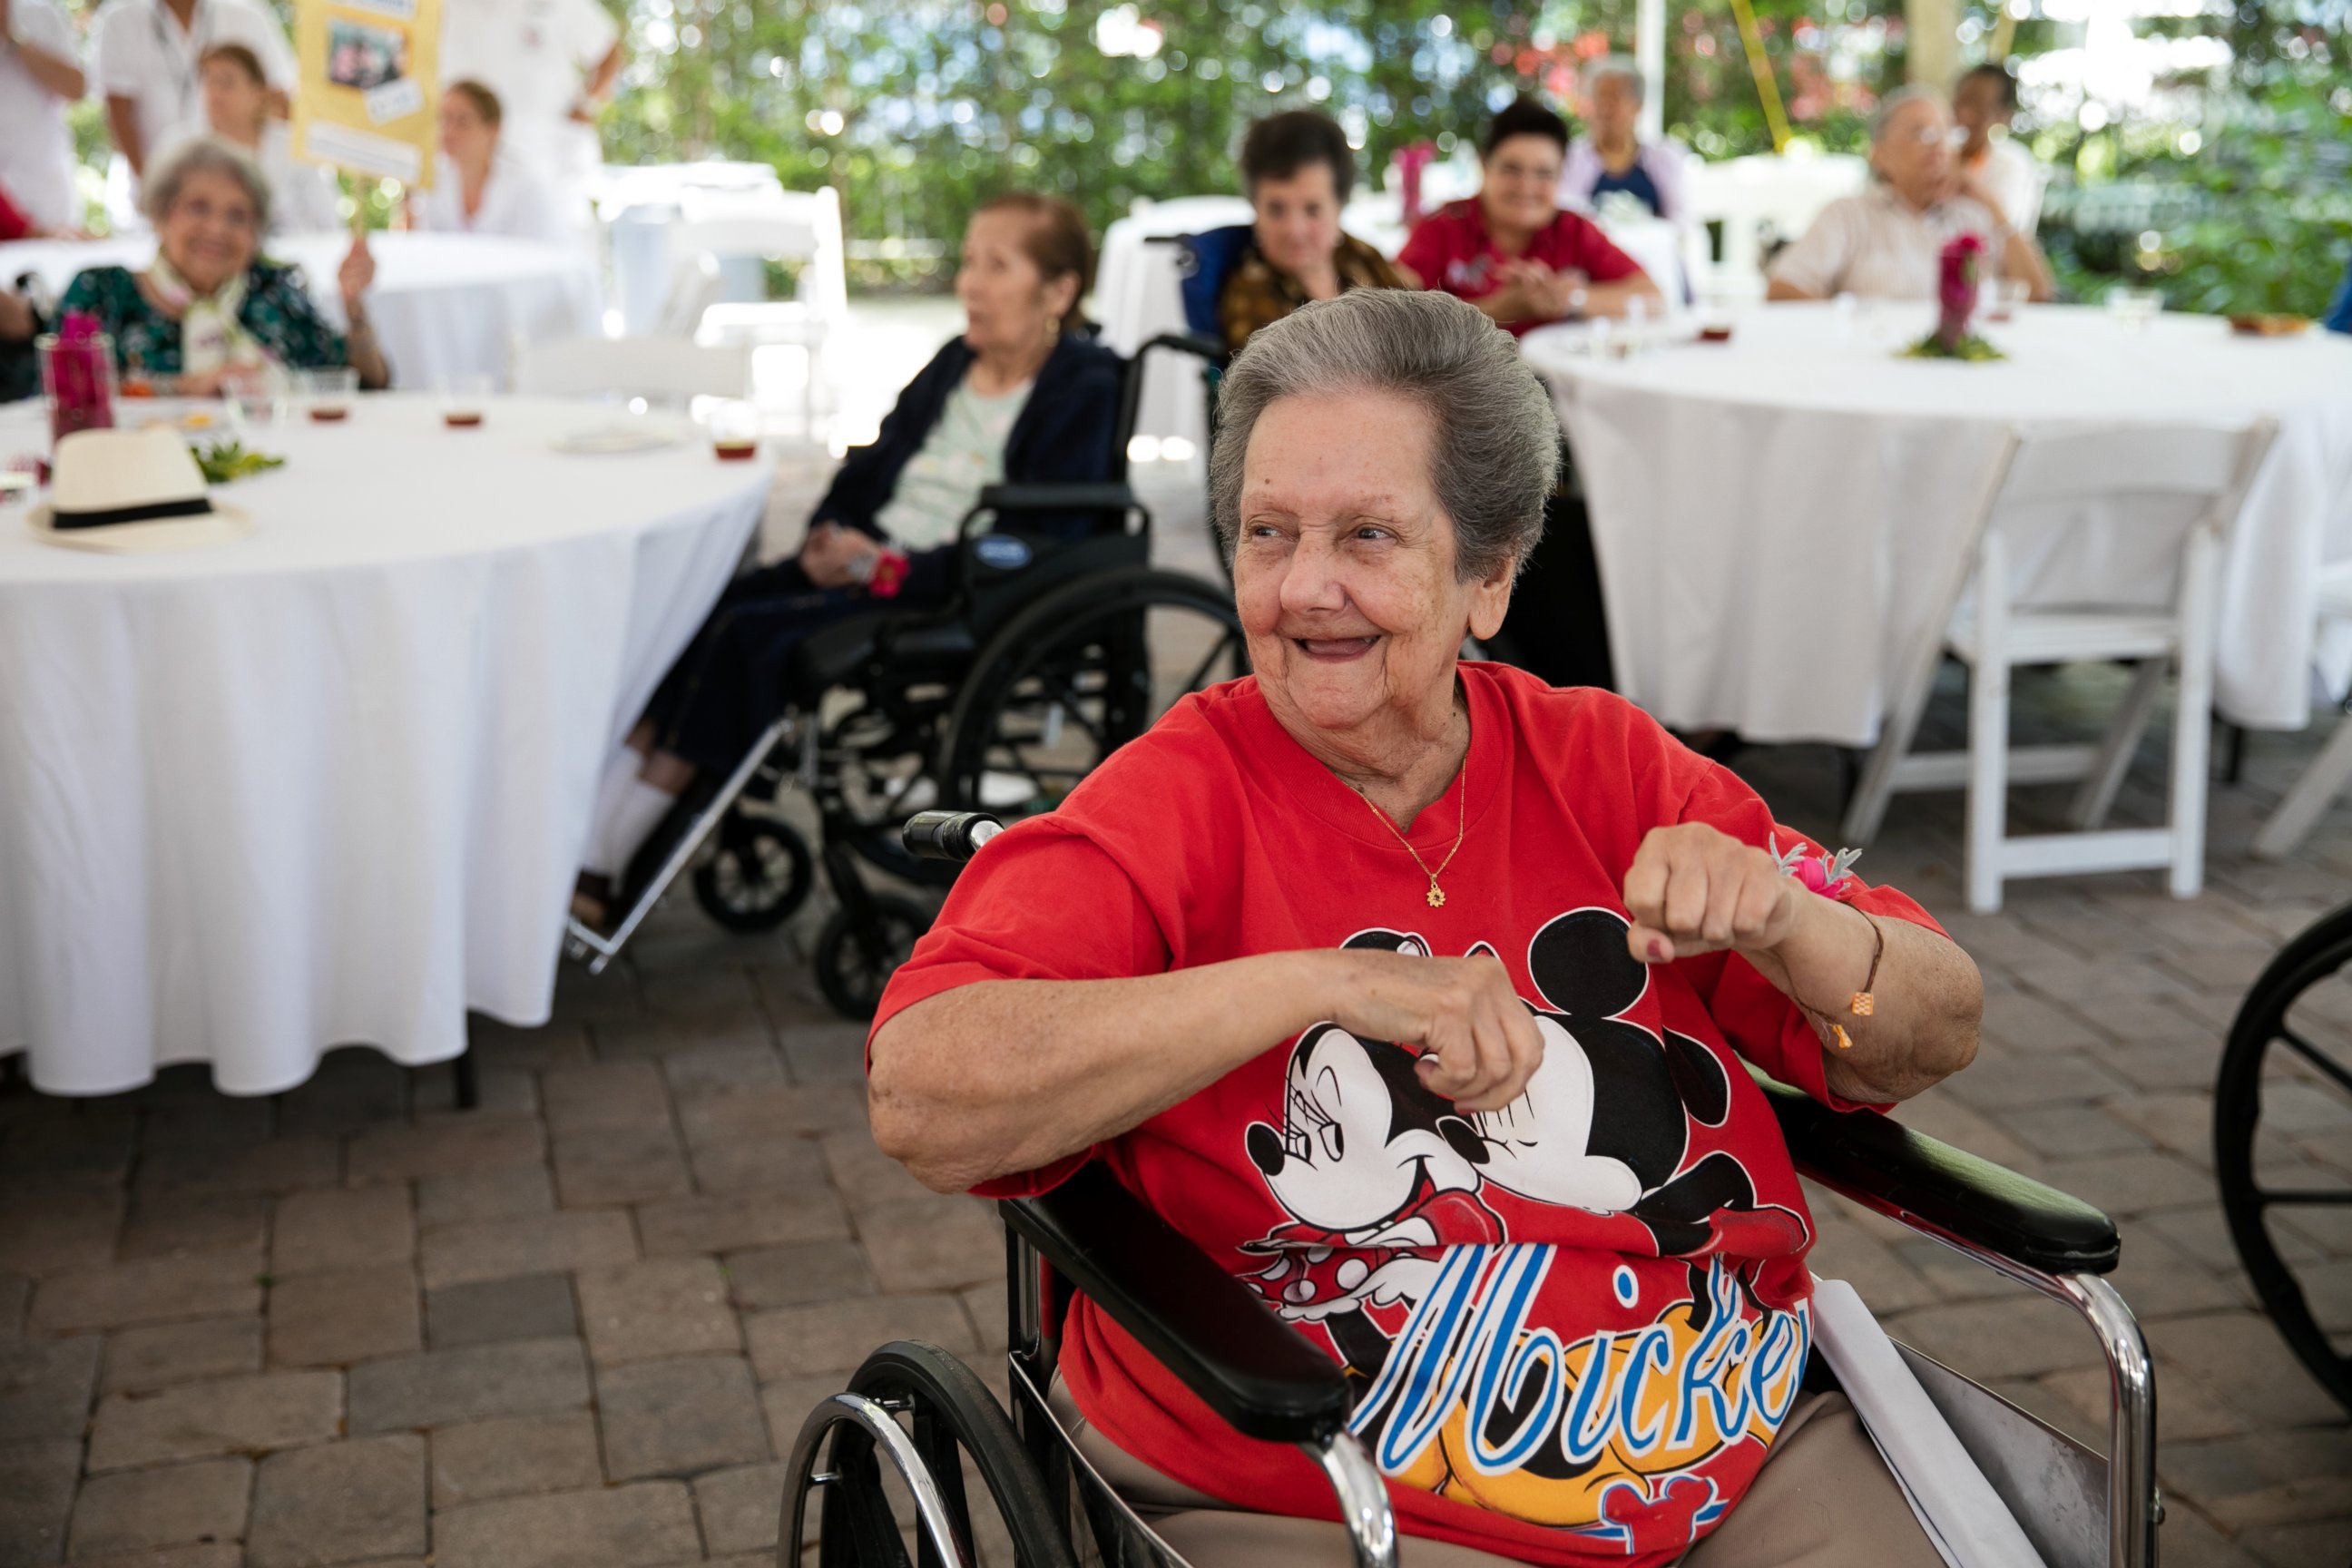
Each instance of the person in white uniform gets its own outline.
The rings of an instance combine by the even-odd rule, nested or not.
[[[618,27],[599,0],[451,0],[445,5],[440,65],[443,83],[471,80],[488,87],[504,107],[503,144],[512,156],[550,182],[548,193],[562,222],[574,232],[586,227],[588,191],[602,159],[593,118],[618,73],[622,56]]]
[[[1769,300],[1825,300],[1839,295],[1931,301],[1937,298],[1941,251],[1961,234],[1974,234],[1984,247],[1980,275],[2022,281],[2035,301],[2052,298],[2052,274],[2032,239],[2011,229],[1959,170],[1953,151],[1953,120],[1940,97],[1924,89],[1908,87],[1885,98],[1872,124],[1871,186],[1825,206],[1803,237],[1775,258],[1767,271]]]
[[[295,80],[294,58],[281,26],[257,0],[107,0],[92,22],[93,62],[113,139],[136,180],[175,128],[202,122],[205,110],[201,62],[206,49],[220,43],[244,45],[261,67],[272,96],[271,108],[281,114]]]
[[[78,226],[73,148],[65,111],[86,89],[73,26],[51,0],[0,0],[0,186],[40,231],[60,230]]]
[[[573,237],[553,206],[542,180],[502,148],[503,105],[493,91],[478,82],[460,79],[444,88],[439,110],[440,153],[434,187],[412,193],[408,201],[411,227],[423,231],[482,235],[566,242]]]
[[[1962,76],[1952,93],[1953,118],[1965,135],[1958,157],[1962,173],[1975,180],[1980,195],[1991,203],[2001,218],[2021,234],[2035,232],[2045,182],[2043,171],[2032,153],[2008,133],[2018,105],[2016,80],[2002,65],[1987,63],[1972,68]]]
[[[242,43],[220,43],[207,47],[199,65],[205,112],[202,121],[182,126],[158,144],[158,154],[184,140],[209,134],[230,142],[251,155],[262,169],[271,190],[270,233],[276,235],[341,232],[346,226],[340,205],[340,189],[331,169],[300,161],[294,154],[289,123],[272,115],[269,87],[260,59]]]

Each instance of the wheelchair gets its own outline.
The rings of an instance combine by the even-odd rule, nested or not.
[[[779,1524],[779,1563],[795,1562],[811,1535],[823,1568],[903,1568],[909,1557],[900,1513],[911,1511],[912,1559],[923,1568],[997,1561],[1049,1568],[1081,1563],[1185,1568],[1185,1562],[1087,1460],[1049,1405],[1059,1326],[1074,1292],[1086,1295],[1239,1434],[1303,1447],[1328,1479],[1358,1565],[1386,1568],[1397,1562],[1398,1533],[1381,1475],[1346,1424],[1353,1397],[1340,1368],[1274,1316],[1248,1289],[1095,1163],[1045,1196],[1005,1202],[1010,1415],[965,1365],[940,1347],[910,1341],[886,1344],[804,1419],[789,1458]],[[2114,1223],[2091,1206],[1871,1113],[1838,1114],[1791,1089],[1763,1084],[1799,1170],[1811,1179],[2077,1310],[2098,1337],[2111,1374],[2110,1462],[1931,1359],[1902,1347],[1908,1366],[2050,1568],[2147,1568],[2162,1511],[2154,1475],[2156,1389],[2147,1348],[2127,1307],[2105,1279],[2121,1250]],[[936,814],[914,819],[908,836],[927,852],[964,860],[997,831],[986,816]],[[983,1489],[993,1513],[976,1512],[968,1474]]]
[[[1144,345],[1126,369],[1110,479],[1098,484],[1001,484],[988,488],[961,524],[948,604],[931,610],[877,612],[827,626],[802,641],[788,661],[780,715],[725,778],[698,781],[620,879],[619,918],[607,931],[571,920],[563,951],[595,974],[610,965],[681,875],[690,875],[696,902],[722,928],[749,934],[775,929],[803,907],[821,869],[837,902],[811,953],[821,991],[845,1018],[869,1018],[890,975],[930,922],[930,909],[913,896],[868,887],[861,866],[921,893],[950,883],[953,868],[908,854],[898,830],[910,814],[928,805],[969,805],[1015,817],[1051,808],[1115,748],[1139,734],[1184,695],[1247,670],[1231,593],[1221,584],[1150,565],[1151,518],[1126,480],[1126,458],[1147,356],[1159,350],[1223,359],[1214,344],[1171,333]],[[1073,542],[1050,542],[1023,523],[1076,515],[1090,519],[1090,532]],[[784,814],[784,797],[796,785],[815,807],[816,849]]]
[[[2352,1335],[2329,1331],[2273,1222],[2352,1209],[2352,1186],[2339,1171],[2331,1185],[2310,1185],[2307,1160],[2295,1145],[2330,1140],[2340,1154],[2352,1116],[2352,989],[2342,973],[2352,960],[2352,904],[2326,914],[2286,945],[2256,978],[2233,1021],[2216,1080],[2213,1130],[2216,1174],[2229,1231],[2264,1310],[2287,1344],[2326,1392],[2352,1414]],[[2295,1184],[2276,1184],[2292,1170]],[[2265,1111],[2276,1112],[2264,1134]]]

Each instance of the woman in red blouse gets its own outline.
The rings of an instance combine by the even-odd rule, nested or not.
[[[1663,294],[1639,266],[1584,216],[1559,209],[1556,195],[1570,137],[1559,115],[1522,96],[1496,115],[1481,145],[1482,185],[1477,196],[1448,205],[1417,225],[1396,260],[1433,288],[1464,298],[1516,335],[1559,320],[1624,315],[1631,300],[1640,300],[1653,315],[1664,310]]]
[[[1223,381],[1211,485],[1255,675],[1190,698],[1044,815],[991,842],[886,994],[870,1043],[869,1112],[877,1141],[932,1188],[1003,1196],[1045,1190],[1097,1159],[1354,1374],[1353,1430],[1383,1472],[1417,1563],[1664,1564],[1699,1542],[1692,1568],[1931,1568],[1939,1562],[1841,1396],[1800,1390],[1810,1335],[1809,1214],[1776,1121],[1743,1062],[1842,1107],[1915,1095],[1971,1058],[1982,994],[1975,966],[1907,898],[1843,874],[1742,784],[1616,697],[1456,658],[1465,635],[1491,636],[1541,522],[1559,449],[1549,404],[1506,336],[1443,294],[1355,289],[1261,329]],[[1154,1525],[1196,1563],[1318,1563],[1342,1541],[1318,1469],[1298,1450],[1238,1437],[1082,1297],[1065,1325],[1059,1371],[1099,1468],[1171,1513]],[[1810,1555],[1828,1521],[1853,1555]]]

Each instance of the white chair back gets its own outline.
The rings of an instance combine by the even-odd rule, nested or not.
[[[1715,162],[1694,161],[1687,166],[1687,186],[1694,225],[1721,224],[1721,255],[1702,270],[1700,293],[1717,298],[1761,295],[1764,240],[1794,241],[1831,202],[1863,190],[1869,177],[1865,160],[1850,154],[1801,158],[1760,154]]]
[[[1995,514],[2017,506],[2124,498],[2168,496],[2205,498],[2225,530],[2274,436],[2274,426],[2264,420],[2252,428],[2197,426],[2154,430],[2145,426],[2041,433],[2020,429],[2017,447],[1994,508]]]
[[[826,185],[812,192],[751,189],[685,191],[680,199],[680,218],[672,234],[672,254],[683,260],[705,255],[720,258],[744,257],[803,262],[797,297],[804,306],[826,321],[837,320],[846,311],[845,250],[839,193]]]
[[[682,405],[697,395],[741,399],[751,395],[751,355],[744,346],[708,346],[666,337],[558,339],[525,345],[519,353],[515,369],[516,390],[526,395],[573,396],[626,396]]]

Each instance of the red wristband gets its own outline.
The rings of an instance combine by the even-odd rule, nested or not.
[[[885,548],[877,552],[873,560],[871,574],[866,584],[868,594],[879,598],[895,598],[902,589],[908,571],[909,560],[906,552],[896,549]]]

